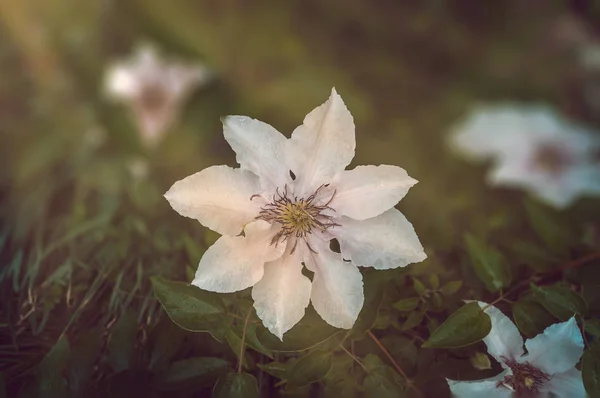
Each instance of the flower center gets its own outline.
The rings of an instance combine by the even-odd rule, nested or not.
[[[553,174],[559,174],[568,166],[572,163],[571,157],[560,147],[556,145],[542,145],[535,153],[533,159],[533,164],[536,169]]]
[[[523,363],[519,363],[513,360],[505,360],[505,364],[511,369],[513,374],[505,377],[503,381],[498,382],[498,386],[507,386],[515,392],[515,397],[521,398],[530,397],[534,397],[539,391],[541,386],[546,382],[550,380],[550,376],[527,362]]]
[[[311,234],[314,230],[324,231],[329,228],[340,225],[333,221],[332,217],[327,214],[327,210],[334,211],[329,205],[335,196],[335,191],[325,204],[319,205],[314,202],[322,189],[327,187],[329,184],[324,184],[317,189],[313,194],[305,198],[298,198],[289,193],[287,185],[284,188],[283,193],[280,193],[278,188],[271,202],[262,207],[260,213],[256,218],[272,223],[278,223],[281,227],[280,231],[273,237],[271,244],[277,244],[286,240],[291,237],[301,238],[305,241],[309,249],[314,252],[307,241],[307,236]],[[291,252],[296,249],[297,239]]]

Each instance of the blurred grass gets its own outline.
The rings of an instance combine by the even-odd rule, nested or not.
[[[488,237],[500,247],[512,247],[513,241],[535,235],[526,218],[523,193],[485,188],[484,169],[465,164],[447,152],[443,139],[449,127],[474,100],[510,99],[549,101],[571,115],[593,118],[570,87],[569,75],[575,61],[568,50],[555,51],[540,44],[555,20],[570,9],[559,2],[551,6],[543,2],[420,2],[303,1],[275,2],[230,0],[219,2],[181,0],[154,2],[137,0],[86,2],[51,0],[40,3],[0,0],[0,137],[1,246],[2,309],[0,327],[2,352],[11,357],[1,366],[11,383],[28,377],[36,363],[62,333],[77,335],[96,326],[107,332],[124,310],[134,310],[141,337],[160,317],[147,277],[156,274],[187,281],[186,267],[195,267],[202,252],[216,239],[202,227],[173,213],[161,196],[174,181],[215,163],[234,164],[234,155],[222,137],[220,115],[245,114],[268,122],[288,136],[308,112],[325,100],[334,85],[355,117],[357,128],[357,154],[353,164],[397,164],[420,182],[399,205],[416,229],[431,258],[414,273],[457,273],[462,267],[456,252],[465,231]],[[122,108],[106,102],[101,95],[103,70],[111,61],[126,54],[141,40],[155,41],[168,53],[204,62],[218,72],[218,80],[192,97],[179,123],[155,152],[140,147],[133,124]],[[598,201],[580,202],[559,225],[578,231],[581,223],[600,218]],[[141,158],[149,163],[149,178],[138,179],[128,171],[132,160]],[[85,144],[86,133],[98,130],[106,133],[108,141],[98,148]],[[598,22],[598,8],[587,17]]]

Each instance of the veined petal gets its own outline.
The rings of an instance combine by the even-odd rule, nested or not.
[[[498,382],[504,379],[509,371],[505,369],[505,371],[494,377],[487,379],[472,381],[456,381],[447,379],[448,384],[454,397],[461,398],[508,398],[512,397],[512,391],[507,388],[502,386],[498,386]]]
[[[553,375],[550,381],[546,382],[541,388],[542,392],[550,392],[559,398],[586,398],[587,394],[583,382],[581,372],[575,368],[573,368],[565,372]]]
[[[221,234],[234,236],[240,233],[245,225],[256,217],[260,210],[260,204],[250,200],[251,196],[260,190],[258,178],[251,172],[239,169],[234,169],[227,166],[212,166],[174,183],[164,196],[175,210],[183,216],[196,219],[206,226]]]
[[[228,293],[245,289],[256,284],[263,276],[265,263],[272,261],[280,257],[284,250],[283,245],[271,245],[271,239],[274,234],[273,227],[265,221],[258,220],[248,225],[245,229],[245,236],[221,236],[204,254],[201,260],[192,284],[206,290],[217,292]]]
[[[332,228],[329,232],[339,240],[343,257],[351,260],[356,266],[371,266],[377,269],[387,269],[403,267],[409,264],[422,261],[427,257],[411,223],[397,209],[393,208],[378,216],[366,220],[358,221],[344,216],[338,221],[341,226]]]
[[[225,138],[236,153],[236,158],[241,167],[252,172],[267,182],[273,187],[281,187],[291,181],[288,169],[284,161],[284,145],[287,140],[283,135],[270,125],[245,116],[227,116],[223,120]]]
[[[311,281],[302,274],[302,268],[301,259],[295,254],[290,254],[288,250],[282,257],[265,265],[263,278],[252,288],[252,295],[257,315],[271,332],[282,340],[285,333],[301,320],[310,301],[311,289]]]
[[[484,302],[478,302],[481,308],[486,308],[485,311],[491,318],[492,328],[489,334],[483,340],[488,349],[488,353],[494,357],[504,367],[505,367],[503,358],[510,360],[519,358],[524,354],[523,345],[523,340],[515,324],[497,308],[493,306],[489,306]]]
[[[349,329],[353,326],[364,303],[362,275],[356,266],[350,262],[344,262],[340,255],[329,250],[327,242],[321,242],[315,239],[311,242],[311,246],[317,253],[305,249],[304,261],[307,267],[314,272],[311,295],[311,301],[316,311],[327,323],[338,328]]]
[[[340,96],[333,88],[330,98],[326,102],[309,113],[305,118],[303,124],[295,129],[290,140],[286,141],[286,158],[291,169],[297,177],[299,190],[295,193],[301,197],[323,184],[327,183],[337,173],[345,169],[354,156],[355,146],[355,128],[353,118]]]
[[[568,321],[555,324],[548,327],[540,334],[532,339],[528,339],[525,343],[528,353],[523,359],[534,366],[551,375],[569,370],[575,366],[583,354],[584,345],[581,332],[574,317]]]
[[[331,204],[338,214],[350,217],[359,220],[363,220],[377,216],[395,206],[406,194],[411,187],[418,182],[409,176],[406,171],[398,166],[384,165],[376,166],[370,165],[368,166],[359,166],[354,169],[340,172],[333,180],[332,185],[336,190],[336,194]]]

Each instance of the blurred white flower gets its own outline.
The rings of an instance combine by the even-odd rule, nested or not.
[[[116,62],[108,68],[105,79],[105,89],[108,96],[113,99],[125,103],[132,111],[143,143],[150,147],[155,146],[163,137],[167,130],[178,116],[179,109],[193,89],[206,84],[211,78],[211,71],[201,64],[188,64],[162,59],[155,48],[147,44],[139,47],[129,60]]]
[[[134,180],[138,181],[146,179],[149,173],[149,164],[147,160],[141,157],[134,157],[127,161],[126,166],[131,176]]]
[[[493,185],[518,187],[526,190],[549,204],[562,209],[569,205],[581,195],[600,195],[600,162],[597,155],[600,150],[600,136],[584,129],[559,117],[549,108],[542,106],[482,106],[474,109],[450,136],[450,144],[460,153],[475,160],[492,159],[493,167],[488,176],[489,183]]]
[[[475,381],[461,381],[447,380],[451,391],[456,397],[467,398],[548,397],[550,392],[559,398],[585,398],[586,394],[581,374],[575,367],[583,353],[584,345],[582,335],[574,317],[568,321],[552,325],[545,329],[543,333],[525,342],[526,355],[523,348],[523,340],[515,324],[498,309],[480,301],[479,304],[491,318],[492,328],[488,336],[483,339],[488,348],[488,353],[501,364],[503,371],[493,378]]]
[[[364,303],[362,276],[356,266],[369,266],[378,269],[390,269],[421,261],[427,258],[412,226],[394,206],[416,182],[402,168],[394,166],[359,166],[352,170],[344,170],[354,156],[355,139],[353,118],[339,95],[333,90],[329,100],[308,114],[289,140],[268,124],[243,116],[229,116],[223,119],[225,138],[234,150],[241,168],[235,169],[225,166],[210,167],[175,183],[165,195],[173,208],[182,215],[196,219],[206,226],[224,235],[202,256],[193,284],[203,289],[219,292],[234,292],[253,286],[252,295],[257,314],[269,330],[280,338],[301,319],[310,300],[321,317],[331,325],[347,329],[352,327]],[[342,254],[330,250],[331,239],[338,239]],[[312,281],[302,274],[302,263],[314,274]]]

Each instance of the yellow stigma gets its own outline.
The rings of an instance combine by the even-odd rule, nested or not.
[[[535,381],[533,378],[529,377],[525,377],[523,380],[524,385],[529,389],[530,389],[534,386],[535,382]]]
[[[276,217],[276,221],[280,223],[283,228],[291,232],[308,233],[314,228],[318,227],[316,222],[316,218],[319,214],[315,207],[308,204],[306,200],[302,199],[294,203],[290,202],[282,203],[280,215]]]

